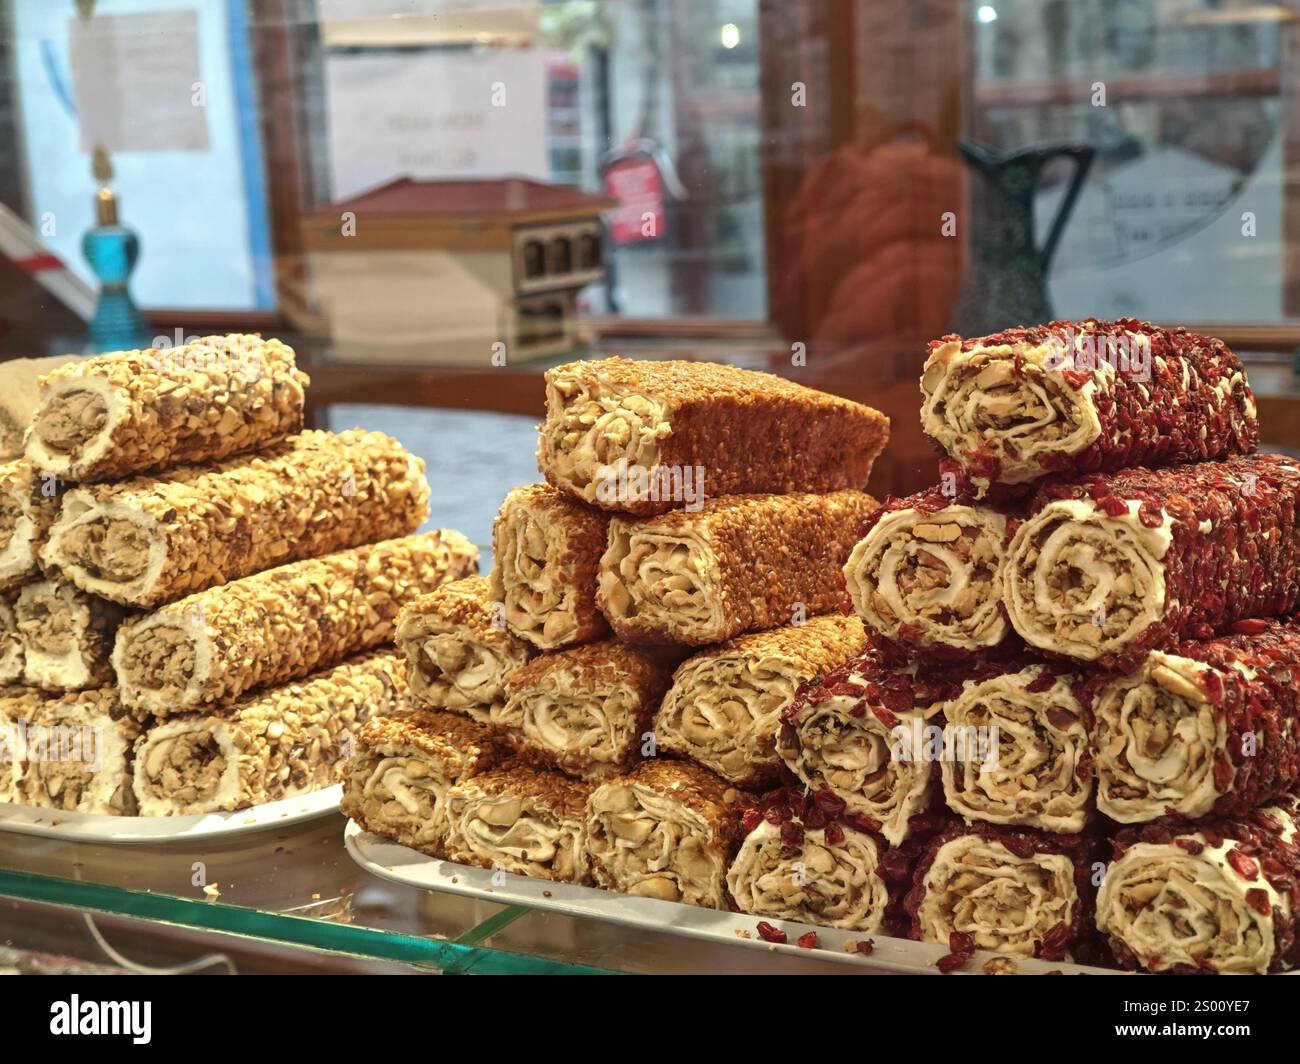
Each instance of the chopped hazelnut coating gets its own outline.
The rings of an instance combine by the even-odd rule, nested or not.
[[[514,489],[508,494],[493,527],[494,567],[491,574],[492,599],[503,603],[505,623],[513,633],[541,649],[550,650],[602,638],[609,629],[595,602],[599,560],[607,545],[608,516],[582,504],[551,485],[539,484]]]
[[[25,663],[22,641],[13,608],[17,595],[16,591],[0,593],[0,685],[20,684],[23,679]]]
[[[698,512],[677,511],[642,521],[615,517],[610,523],[609,546],[601,560],[597,601],[619,638],[628,642],[702,645],[720,642],[742,632],[776,627],[839,608],[845,601],[841,570],[858,538],[859,525],[878,505],[870,495],[853,490],[821,495],[740,495],[711,500]]]
[[[453,785],[484,772],[507,760],[510,751],[494,729],[457,714],[422,709],[403,716],[371,720],[358,734],[355,752],[346,769],[341,811],[367,831],[438,857],[443,854],[449,828],[446,805],[447,792]]]
[[[40,574],[38,554],[59,511],[59,495],[64,486],[51,474],[42,474],[28,461],[21,459],[0,466],[0,590],[13,587]]]
[[[72,690],[108,685],[114,680],[111,662],[114,637],[125,612],[120,606],[81,591],[71,585],[50,580],[38,580],[23,586],[14,604],[13,610],[24,653],[24,677],[25,683],[52,691]]]
[[[547,370],[547,418],[540,431],[539,466],[547,480],[579,499],[603,509],[643,514],[660,513],[711,496],[751,493],[823,492],[863,488],[888,437],[889,421],[877,410],[775,376],[727,365],[682,361],[639,361],[611,358],[572,363]]]
[[[587,811],[587,845],[595,884],[622,893],[719,909],[725,909],[725,875],[739,843],[741,811],[733,789],[715,774],[693,763],[657,759],[641,763],[631,772],[602,783],[592,792]]]
[[[505,677],[528,660],[532,648],[507,630],[492,602],[487,578],[472,576],[446,584],[404,606],[397,621],[396,642],[406,655],[412,698],[425,707],[459,712],[483,723],[498,723],[506,702]]]
[[[337,783],[355,746],[357,729],[369,718],[407,709],[404,673],[399,655],[389,649],[356,657],[303,679],[267,690],[214,713],[179,716],[152,726],[135,746],[134,789],[141,815],[164,816],[235,810],[308,793]]]
[[[307,376],[296,369],[294,351],[278,341],[239,334],[207,337],[183,347],[109,353],[60,368],[40,379],[39,406],[27,436],[26,454],[39,468],[78,482],[99,482],[187,463],[215,460],[274,444],[301,429]]]
[[[296,679],[391,640],[400,607],[447,581],[458,579],[476,568],[478,550],[458,532],[439,530],[280,566],[182,599],[122,625],[112,657],[124,704],[137,713],[161,717],[200,707],[224,705],[251,690]]]
[[[34,716],[39,708],[49,696],[27,687],[12,685],[0,686],[0,802],[16,802],[20,800],[16,790],[16,783],[22,769],[23,735],[21,731]]]
[[[338,434],[309,430],[260,454],[172,470],[158,477],[138,477],[112,484],[85,486],[69,492],[41,556],[47,575],[64,577],[86,591],[127,605],[155,606],[274,566],[416,531],[428,515],[428,488],[422,462],[385,434],[351,430]]]

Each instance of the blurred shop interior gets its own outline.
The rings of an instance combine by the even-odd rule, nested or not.
[[[870,485],[878,494],[913,491],[933,481],[934,458],[917,425],[917,378],[929,339],[1057,318],[1133,316],[1218,334],[1250,359],[1267,445],[1300,448],[1300,0],[281,0],[4,0],[0,55],[0,357],[111,349],[113,337],[170,338],[246,329],[279,336],[294,346],[312,377],[312,419],[323,428],[362,424],[391,431],[429,461],[437,519],[484,539],[503,490],[536,478],[530,457],[546,366],[611,353],[720,360],[769,370],[883,408],[894,420],[894,441]]]

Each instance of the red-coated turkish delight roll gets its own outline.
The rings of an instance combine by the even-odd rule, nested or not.
[[[1210,638],[1240,619],[1282,615],[1300,606],[1300,530],[1295,521],[1300,484],[1300,462],[1274,453],[1156,470],[1136,468],[1108,476],[1088,476],[1074,483],[1050,483],[1041,488],[1010,544],[1004,578],[1004,600],[1011,623],[1028,643],[1051,653],[1128,670],[1150,652],[1181,640]]]
[[[1167,329],[1129,319],[1107,322],[1090,319],[1009,330],[980,338],[945,337],[932,343],[921,381],[923,431],[962,466],[981,495],[994,484],[1027,484],[1048,473],[1071,474],[1207,460],[1254,452],[1259,439],[1255,402],[1240,359],[1220,340],[1203,337],[1181,328]]]
[[[1169,816],[1185,819],[1242,815],[1300,785],[1300,626],[1294,618],[1287,622],[1252,620],[1237,623],[1234,634],[1208,641],[1186,641],[1170,651],[1154,651],[1136,671],[1102,684],[1092,702],[1099,810],[1120,823],[1141,823]]]
[[[956,953],[982,949],[1059,961],[1071,956],[1084,962],[1096,959],[1090,938],[1095,889],[1092,885],[1094,866],[1100,855],[1100,837],[1090,832],[1067,835],[1052,835],[979,823],[967,825],[956,822],[933,838],[920,861],[904,905],[910,919],[910,938],[949,945]]]
[[[1289,795],[1238,820],[1224,820],[1183,828],[1154,824],[1122,831],[1114,840],[1113,855],[1098,893],[1095,920],[1100,932],[1107,935],[1116,959],[1125,967],[1177,973],[1259,974],[1295,968],[1300,961],[1296,940],[1300,916],[1300,849],[1297,845],[1297,799]]]

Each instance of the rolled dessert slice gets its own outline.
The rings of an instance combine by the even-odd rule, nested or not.
[[[918,650],[950,656],[979,651],[1001,644],[1011,630],[1000,601],[1006,555],[1007,515],[997,510],[947,498],[937,488],[908,498],[891,500],[868,520],[865,534],[852,551],[844,568],[845,582],[858,615],[876,633]]]
[[[448,583],[406,605],[398,618],[395,640],[406,656],[412,698],[429,708],[460,712],[482,723],[499,723],[506,703],[505,677],[530,659],[531,646],[507,631],[485,577],[473,576]]]
[[[572,363],[547,370],[547,416],[540,433],[539,466],[547,480],[579,499],[600,508],[644,515],[697,505],[704,498],[735,494],[821,492],[863,488],[888,438],[889,420],[877,410],[767,374],[726,365],[680,361],[651,362],[611,358]]]
[[[1029,644],[1051,653],[1127,671],[1137,666],[1149,650],[1162,649],[1182,639],[1210,637],[1240,619],[1285,614],[1300,604],[1300,525],[1295,521],[1296,497],[1300,490],[1300,462],[1279,454],[1260,455],[1156,470],[1132,469],[1105,477],[1086,477],[1074,484],[1050,484],[1042,488],[1011,542],[1004,577],[1004,600],[1011,623]]]
[[[39,404],[26,439],[26,456],[40,468],[77,482],[99,482],[187,463],[211,461],[276,443],[302,428],[307,376],[297,369],[293,350],[276,340],[250,335],[207,336],[192,344],[171,348],[108,353],[58,369],[39,380]]]
[[[13,607],[17,596],[16,590],[0,594],[0,685],[9,685],[20,684],[23,680],[25,664],[22,640]]]
[[[1300,667],[1300,627],[1294,622],[1254,620],[1240,622],[1235,633],[1209,641],[1185,642],[1173,650],[1152,652],[1137,671],[1102,684],[1093,699],[1093,741],[1098,779],[1098,809],[1120,823],[1140,823],[1168,817],[1184,819],[1238,816],[1295,789],[1300,782],[1300,696],[1294,678]]]
[[[1091,835],[1053,835],[978,824],[955,824],[934,836],[918,864],[913,886],[904,903],[911,920],[910,938],[949,945],[954,934],[968,935],[975,948],[1060,961],[1065,959],[1088,936],[1095,892],[1091,885],[1092,865],[1099,852],[1097,838]]]
[[[104,815],[131,816],[137,811],[131,784],[132,751],[142,729],[119,705],[114,688],[104,687],[60,695],[43,700],[23,729],[22,771],[16,783],[16,801],[29,806]]]
[[[510,750],[494,729],[458,714],[418,709],[406,715],[371,719],[357,736],[356,751],[346,767],[341,811],[365,830],[434,856],[443,856],[449,829],[445,797],[452,786],[507,762]]]
[[[828,791],[844,803],[849,813],[860,818],[864,829],[878,832],[893,846],[909,838],[916,818],[929,809],[938,791],[936,763],[929,751],[941,737],[941,722],[930,723],[947,698],[959,691],[967,671],[935,666],[919,669],[915,662],[902,664],[872,644],[863,653],[823,677],[801,686],[792,704],[781,712],[775,750],[786,766],[811,792]]]
[[[302,680],[266,690],[214,713],[179,716],[150,727],[135,746],[133,787],[141,816],[172,816],[236,810],[301,795],[339,783],[348,758],[358,742],[355,734],[367,719],[403,708],[405,692],[404,670],[400,656],[390,650],[359,656]]]
[[[187,597],[121,625],[111,657],[124,704],[138,714],[163,717],[200,707],[224,705],[253,690],[299,678],[392,640],[400,607],[444,583],[475,571],[478,551],[462,534],[451,530],[437,530],[279,566]]]
[[[449,860],[558,882],[583,883],[590,878],[583,836],[586,803],[593,787],[559,774],[516,765],[462,779],[445,793],[445,807],[448,829],[446,850]]]
[[[989,678],[967,682],[959,695],[943,704],[945,752],[940,764],[947,807],[970,819],[1006,825],[1019,825],[1059,833],[1077,833],[1084,828],[1093,787],[1093,767],[1085,708],[1073,692],[1077,677],[1045,665],[1036,664]]]
[[[111,657],[114,638],[125,612],[121,606],[80,591],[71,585],[50,580],[37,580],[22,587],[12,608],[23,648],[24,680],[27,684],[51,691],[74,690],[111,684],[113,680]]]
[[[515,488],[507,496],[493,525],[494,566],[491,575],[492,598],[504,605],[504,621],[512,633],[540,649],[551,650],[600,639],[609,629],[595,602],[599,560],[607,545],[609,516],[580,503],[547,483]]]
[[[26,732],[27,726],[48,696],[26,687],[18,686],[2,686],[0,690],[0,803],[19,802],[16,784],[22,773]]]
[[[834,822],[812,829],[796,819],[777,825],[762,818],[745,838],[727,873],[727,887],[739,910],[754,916],[798,921],[827,927],[865,932],[880,931],[889,907],[890,892],[880,867],[885,845],[871,834]]]
[[[725,877],[740,838],[738,795],[721,778],[692,763],[657,759],[644,762],[627,774],[602,783],[593,792],[588,803],[586,825],[588,852],[595,884],[623,893],[717,909],[725,909]]]
[[[42,474],[29,462],[22,459],[0,466],[0,590],[11,588],[40,574],[38,558],[51,526],[58,515],[61,495],[66,485],[51,474]]]
[[[1290,797],[1275,806],[1265,806],[1241,819],[1220,820],[1182,829],[1159,824],[1127,829],[1115,837],[1112,858],[1098,892],[1096,922],[1122,966],[1155,972],[1257,974],[1293,969],[1300,961],[1296,943],[1300,920],[1300,859],[1296,845],[1296,801]]]
[[[994,484],[1025,484],[1049,473],[1071,474],[1218,459],[1253,452],[1260,441],[1255,402],[1241,362],[1222,341],[1129,319],[1111,322],[1088,320],[1014,329],[975,339],[950,335],[932,343],[921,381],[923,431],[964,467],[980,494]]]
[[[47,576],[66,578],[85,591],[127,605],[151,607],[284,563],[415,532],[428,515],[428,489],[422,462],[385,434],[351,430],[338,434],[309,430],[267,451],[205,466],[180,467],[157,477],[138,477],[111,484],[84,486],[68,492],[41,556]]]
[[[659,748],[694,759],[737,787],[756,788],[775,784],[781,771],[774,743],[782,712],[793,703],[800,685],[835,668],[864,650],[866,634],[858,617],[830,614],[809,619],[806,623],[738,636],[718,646],[700,651],[679,665],[653,725]]]
[[[497,722],[509,729],[526,757],[579,778],[594,780],[624,772],[642,758],[642,747],[650,733],[654,715],[671,681],[676,658],[606,640],[537,656],[505,678],[506,705]]]
[[[618,637],[629,642],[704,645],[720,642],[745,631],[773,628],[839,608],[845,600],[841,572],[865,517],[879,505],[870,496],[856,490],[824,494],[735,496],[711,499],[697,512],[677,511],[643,521],[615,517],[610,521],[609,546],[601,560],[597,601]]]
[[[8,461],[21,457],[24,449],[24,438],[39,405],[38,382],[44,376],[66,365],[83,360],[86,356],[65,354],[34,358],[12,358],[0,363],[0,461]]]

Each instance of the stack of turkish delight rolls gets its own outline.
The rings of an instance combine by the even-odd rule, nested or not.
[[[306,379],[289,347],[272,339],[234,335],[206,337],[183,346],[99,355],[43,376],[22,457],[0,469],[0,724],[0,800],[59,810],[122,815],[167,816],[234,810],[304,794],[337,782],[357,728],[369,717],[407,709],[404,664],[392,644],[398,609],[419,596],[477,571],[477,551],[461,534],[447,530],[415,534],[429,513],[423,464],[392,438],[372,431],[303,431]]]
[[[1259,452],[1254,400],[1239,359],[1220,341],[1136,321],[1088,321],[1015,329],[974,340],[951,336],[932,344],[922,379],[924,431],[946,452],[935,489],[888,503],[872,516],[844,571],[851,600],[874,638],[871,653],[802,692],[777,746],[803,781],[830,790],[896,848],[906,890],[889,895],[909,936],[949,946],[941,966],[961,967],[975,949],[1167,972],[1263,973],[1294,968],[1300,959],[1300,855],[1295,794],[1300,775],[1300,555],[1300,462]],[[917,721],[940,725],[941,741]]]
[[[889,430],[879,411],[763,373],[709,363],[632,361],[615,358],[557,366],[546,373],[546,419],[540,428],[539,467],[546,481],[510,491],[494,525],[492,574],[449,583],[402,609],[396,638],[407,656],[411,696],[423,709],[362,727],[342,806],[363,828],[437,857],[560,882],[592,884],[638,897],[723,909],[733,906],[734,878],[750,879],[735,863],[764,791],[790,779],[776,745],[782,714],[795,704],[800,685],[856,658],[868,645],[863,623],[843,606],[843,566],[877,502],[862,491]],[[844,869],[814,865],[817,884],[858,876],[858,853],[823,854]]]

